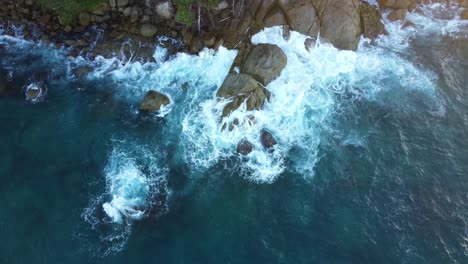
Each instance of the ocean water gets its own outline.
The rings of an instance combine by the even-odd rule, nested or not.
[[[155,63],[141,63],[120,56],[110,59],[67,58],[66,51],[39,42],[23,40],[21,26],[15,26],[16,36],[8,36],[3,33],[8,24],[0,28],[0,233],[0,263],[438,263],[468,263],[468,22],[459,20],[460,8],[433,4],[407,16],[416,26],[401,28],[402,23],[385,21],[388,34],[373,43],[363,38],[357,51],[340,51],[319,40],[313,49],[306,51],[303,44],[305,37],[293,31],[288,42],[281,38],[281,28],[268,28],[253,37],[253,43],[274,43],[288,56],[288,64],[280,76],[267,87],[273,95],[262,111],[247,112],[244,105],[223,121],[218,117],[227,101],[218,101],[214,95],[227,74],[237,52],[221,48],[217,51],[205,50],[197,55],[178,54],[168,57],[163,44],[155,47]],[[142,97],[150,88],[167,94],[172,103],[156,115],[140,115],[137,110]],[[27,102],[24,88],[37,82],[47,88],[47,94],[38,102]],[[271,152],[261,148],[260,134],[263,129],[270,131],[279,142]],[[236,144],[245,138],[254,144],[254,151],[245,158],[236,154]],[[72,72],[83,65],[93,70],[79,79]],[[237,118],[240,124],[229,132],[220,128]]]

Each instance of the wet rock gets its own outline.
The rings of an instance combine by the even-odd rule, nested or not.
[[[203,48],[203,43],[201,39],[198,36],[193,38],[190,44],[190,52],[195,54],[196,53],[200,52]]]
[[[459,0],[459,4],[461,8],[462,7],[468,8],[468,0]]]
[[[156,13],[163,18],[168,19],[170,19],[174,17],[174,9],[171,3],[171,1],[164,1],[166,2],[161,2],[156,5]]]
[[[144,111],[151,112],[159,111],[161,107],[170,104],[170,99],[165,95],[155,91],[151,90],[149,91],[148,91],[143,100],[139,108],[140,111]]]
[[[387,18],[391,21],[404,20],[407,14],[407,10],[405,9],[397,9],[399,10],[395,10],[389,13]]]
[[[38,83],[34,83],[29,85],[25,88],[25,92],[26,100],[30,102],[35,103],[42,101],[46,94],[46,89],[42,84]]]
[[[202,36],[202,41],[204,45],[204,46],[212,48],[216,42],[216,36],[212,33],[207,33],[205,32]]]
[[[222,116],[227,116],[233,111],[240,107],[245,101],[247,106],[247,111],[260,110],[263,108],[265,101],[270,99],[271,93],[265,88],[260,85],[251,75],[247,74],[229,74],[224,81],[217,93],[217,98],[231,99],[231,101],[224,107],[223,111]]]
[[[350,50],[356,50],[358,46],[361,33],[361,18],[359,10],[361,0],[329,0],[327,2],[322,15],[322,25],[320,33],[321,37],[329,42],[339,49]]]
[[[290,38],[291,32],[289,27],[288,25],[284,25],[282,28],[282,35],[283,37],[287,42]]]
[[[262,130],[261,135],[261,142],[263,146],[265,149],[269,149],[276,145],[278,143],[276,139],[275,139],[271,133],[266,130]]]
[[[143,37],[148,37],[148,38],[156,36],[157,30],[156,26],[149,24],[144,24],[141,26],[140,33]]]
[[[262,82],[265,86],[269,84],[272,80],[279,76],[281,72],[287,63],[287,57],[281,49],[275,45],[267,44],[259,44],[252,49],[242,67],[241,72],[254,76],[258,81]]]
[[[406,21],[402,26],[402,28],[413,27],[417,26],[416,25],[414,22],[410,21]]]
[[[253,151],[254,147],[253,144],[246,140],[243,140],[239,142],[237,146],[237,152],[240,154],[245,156],[249,154]]]
[[[363,33],[362,31],[363,36],[370,39],[375,39],[380,35],[386,33],[384,24],[382,22],[382,15],[380,11],[374,6],[366,2],[362,2],[360,8],[360,12],[362,27]]]
[[[311,37],[307,38],[304,42],[304,45],[306,50],[309,51],[316,45],[316,39],[314,38],[309,38]]]
[[[80,78],[86,75],[92,71],[92,67],[88,66],[81,66],[83,67],[79,67],[75,69],[74,70],[73,72],[76,77],[79,78]]]

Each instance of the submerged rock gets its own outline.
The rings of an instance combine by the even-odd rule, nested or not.
[[[33,103],[37,103],[43,101],[44,97],[45,98],[47,91],[45,87],[40,83],[32,83],[25,88],[25,92],[26,100]]]
[[[261,82],[266,86],[274,79],[279,76],[281,72],[287,63],[287,58],[283,51],[279,47],[275,45],[267,44],[261,44],[254,47],[247,57],[247,58],[242,67],[241,72],[252,75],[256,79]]]
[[[151,112],[159,111],[161,107],[170,104],[170,99],[165,95],[155,91],[151,90],[149,91],[148,91],[143,100],[139,108],[140,111],[144,111]]]
[[[276,139],[275,139],[271,133],[266,130],[262,130],[261,135],[261,142],[263,146],[265,149],[269,149],[276,145],[278,143]]]
[[[251,143],[247,140],[243,140],[239,142],[237,146],[237,152],[240,154],[245,156],[249,154],[253,151],[254,147],[252,143]]]

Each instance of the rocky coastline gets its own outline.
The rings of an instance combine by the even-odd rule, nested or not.
[[[250,38],[265,27],[283,26],[283,38],[289,39],[291,29],[308,36],[304,44],[307,49],[312,47],[318,37],[339,49],[356,50],[361,36],[373,40],[386,32],[382,20],[382,10],[389,10],[387,18],[393,21],[400,20],[402,27],[413,26],[412,22],[405,19],[408,11],[416,10],[421,3],[435,2],[426,0],[378,0],[378,7],[363,0],[284,0],[220,1],[213,7],[194,7],[198,12],[198,19],[192,26],[176,21],[175,14],[177,7],[170,1],[108,0],[91,10],[81,12],[72,23],[62,23],[60,17],[49,11],[42,10],[35,0],[3,0],[4,4],[0,8],[0,25],[23,25],[23,38],[35,39],[61,47],[66,47],[70,56],[84,56],[91,59],[98,55],[108,57],[120,53],[133,60],[152,61],[155,45],[163,42],[169,53],[185,52],[195,54],[205,48],[216,49],[221,46],[239,50],[230,72],[216,94],[217,99],[227,101],[220,117],[221,129],[232,130],[237,124],[247,122],[238,120],[222,121],[225,117],[245,103],[248,111],[261,110],[266,102],[270,100],[271,92],[265,87],[280,74],[287,63],[287,57],[278,46],[266,44],[253,45]],[[155,91],[148,91],[139,110],[146,112],[154,112],[171,103],[168,97]],[[269,132],[264,131],[261,136],[262,143],[265,149],[271,149],[278,143]],[[243,155],[248,155],[254,147],[250,142],[241,141],[236,150]],[[461,19],[468,19],[468,0],[456,0],[463,10],[461,14]],[[4,33],[14,35],[13,27],[4,27]],[[77,75],[86,74],[86,70],[74,72]],[[440,0],[436,2],[452,3],[447,0]],[[34,97],[32,91],[30,97]]]

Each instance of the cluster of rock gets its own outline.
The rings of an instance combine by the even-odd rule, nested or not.
[[[416,9],[419,4],[424,4],[438,2],[446,3],[450,3],[450,0],[431,0],[433,1],[425,0],[378,0],[379,5],[381,9],[390,9],[392,10],[389,14],[387,18],[391,21],[405,21],[404,25],[405,26],[411,26],[413,23],[410,21],[406,21],[405,20],[408,11],[412,11]],[[461,19],[468,19],[468,0],[455,0],[452,2],[458,1],[460,6],[464,9],[461,14]]]

